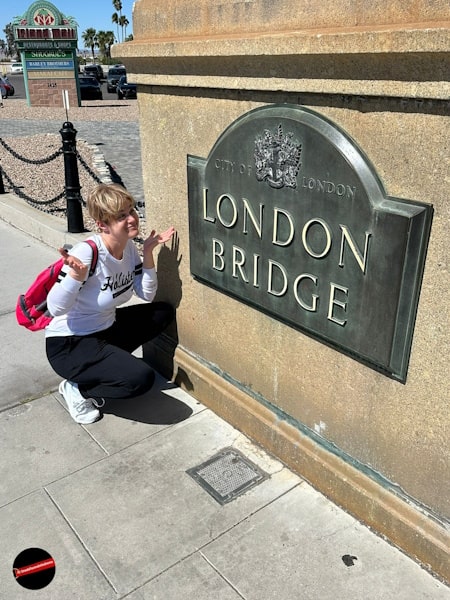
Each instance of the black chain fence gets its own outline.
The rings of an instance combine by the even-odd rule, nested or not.
[[[79,162],[96,183],[102,183],[102,181],[95,173],[79,153],[77,150],[77,157]]]
[[[52,214],[59,212],[67,213],[67,206],[53,206],[66,196],[66,189],[63,189],[59,194],[52,198],[44,201],[33,198],[23,191],[21,185],[15,183],[2,167],[0,162],[0,194],[5,193],[4,180],[13,192],[33,207],[45,212]],[[53,161],[62,155],[64,151],[62,147],[46,158],[34,159],[26,158],[18,153],[0,137],[0,145],[16,159],[28,164],[37,165],[45,164]],[[97,183],[102,183],[102,181],[87,163],[75,147],[73,149],[76,155],[78,163],[83,167],[91,178]],[[85,202],[80,194],[80,200],[83,206],[85,206]],[[74,176],[78,177],[77,172]]]

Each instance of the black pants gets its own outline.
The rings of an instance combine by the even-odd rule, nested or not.
[[[142,360],[130,354],[137,348],[155,337],[165,329],[174,318],[174,310],[169,304],[162,302],[155,302],[124,307],[116,309],[116,321],[109,329],[85,336],[46,337],[46,350],[48,359],[55,372],[65,379],[78,384],[79,390],[84,398],[107,399],[130,398],[145,393],[152,387],[155,377],[153,369]]]

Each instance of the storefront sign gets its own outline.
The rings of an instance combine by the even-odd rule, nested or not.
[[[16,27],[16,36],[18,40],[27,39],[39,40],[52,39],[77,39],[76,29],[67,27],[59,28],[55,27],[49,28],[45,28],[33,26],[34,27]]]
[[[21,60],[24,67],[24,81],[28,104],[36,102],[41,105],[46,103],[50,106],[55,106],[57,84],[54,80],[64,81],[63,85],[67,94],[77,95],[80,106],[81,99],[78,76],[78,64],[76,52],[77,44],[77,24],[74,18],[65,16],[55,5],[45,0],[37,0],[30,5],[24,14],[14,19],[12,23],[14,34],[15,42],[21,54]],[[59,101],[63,98],[58,94]]]
[[[26,40],[16,40],[16,44],[20,50],[25,50],[36,49],[40,50],[53,49],[71,49],[75,50],[77,46],[77,40],[70,41],[60,40],[32,40],[34,41]]]
[[[75,50],[77,46],[77,26],[75,20],[71,17],[65,17],[52,3],[44,1],[38,1],[31,4],[25,14],[15,18],[12,24],[13,26],[15,42],[20,50],[31,50],[60,49]]]
[[[73,70],[74,66],[74,60],[26,60],[26,67],[28,71],[33,70],[60,70],[58,69],[67,70]]]
[[[72,59],[72,52],[65,50],[60,50],[56,49],[56,50],[42,50],[29,51],[25,52],[25,57],[27,60],[54,59]]]
[[[362,152],[342,130],[319,114],[298,106],[280,105],[260,108],[244,115],[230,126],[217,141],[207,159],[188,156],[190,247],[191,272],[199,280],[288,324],[400,381],[406,380],[413,331],[433,209],[427,204],[387,197],[376,172]]]

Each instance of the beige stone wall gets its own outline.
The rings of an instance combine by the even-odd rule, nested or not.
[[[284,32],[299,30],[318,30],[357,27],[379,28],[385,26],[400,26],[411,23],[434,23],[449,19],[447,0],[414,0],[406,2],[395,1],[387,3],[382,0],[360,0],[356,2],[348,0],[339,3],[304,0],[300,2],[281,0],[274,2],[270,0],[200,0],[195,3],[183,0],[169,0],[162,2],[140,0],[136,4],[136,12],[137,18],[133,18],[133,34],[135,39],[146,40],[183,38],[202,36],[209,38],[213,35],[221,35],[227,38],[237,34]]]
[[[441,118],[433,115],[391,115],[383,111],[357,114],[352,110],[321,108],[320,112],[345,129],[369,155],[391,195],[433,203],[435,212],[407,382],[405,386],[387,378],[261,313],[192,280],[189,271],[188,216],[186,181],[186,154],[206,156],[219,135],[232,121],[258,104],[233,100],[167,96],[141,93],[141,136],[148,169],[144,168],[147,218],[161,227],[174,222],[180,237],[182,297],[177,320],[179,341],[184,346],[214,364],[237,380],[313,430],[319,426],[324,437],[350,455],[380,472],[425,504],[450,517],[450,495],[443,492],[449,481],[448,404],[450,393],[447,371],[450,331],[449,291],[441,286],[449,277],[449,253],[445,232],[450,220],[450,204],[446,196],[446,177],[448,166],[441,153],[447,147],[449,128],[442,127]],[[165,295],[171,297],[170,283],[162,283]]]
[[[134,9],[134,42],[114,49],[138,83],[147,219],[158,229],[173,223],[180,234],[177,258],[166,249],[160,256],[161,283],[160,296],[178,304],[176,330],[171,331],[180,348],[212,372],[233,382],[237,393],[258,399],[278,417],[283,414],[322,439],[324,446],[368,469],[375,481],[378,473],[386,486],[436,517],[444,526],[450,522],[450,448],[448,358],[450,351],[450,256],[447,232],[450,220],[449,181],[449,7],[447,2],[415,2],[406,13],[404,2],[364,2],[339,5],[324,3],[206,1],[195,4],[178,1],[162,3],[139,0]],[[258,106],[286,102],[304,105],[333,121],[353,138],[373,164],[389,195],[433,204],[435,211],[406,385],[398,383],[262,313],[193,280],[190,274],[186,163],[188,154],[206,157],[219,136],[237,117]],[[217,396],[200,377],[186,372],[181,379],[206,402],[233,420],[233,394]],[[261,440],[277,452],[278,445],[261,434]],[[326,482],[315,482],[331,494]],[[258,436],[258,426],[247,425]],[[255,411],[254,422],[264,420]]]

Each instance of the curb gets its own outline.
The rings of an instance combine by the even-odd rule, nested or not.
[[[49,246],[57,249],[65,244],[74,245],[84,239],[89,232],[77,233],[72,233],[68,232],[66,223],[63,219],[47,213],[44,213],[30,206],[23,200],[11,193],[8,193],[0,195],[0,218],[16,228],[37,239]]]

